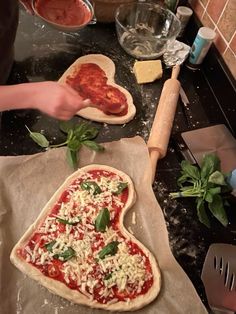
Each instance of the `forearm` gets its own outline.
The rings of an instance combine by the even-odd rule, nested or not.
[[[36,87],[35,90],[34,89],[35,85],[36,84],[32,83],[29,90],[29,84],[25,83],[27,84],[21,84],[5,86],[0,86],[0,111],[15,109],[22,109],[33,108],[35,107],[33,102],[32,101],[32,97],[36,91]]]

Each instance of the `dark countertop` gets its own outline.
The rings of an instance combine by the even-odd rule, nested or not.
[[[158,101],[164,81],[170,77],[170,70],[165,70],[162,79],[154,83],[142,85],[136,83],[132,70],[134,59],[124,52],[117,41],[114,25],[91,25],[75,34],[64,34],[44,25],[36,18],[21,11],[20,21],[15,48],[15,61],[8,84],[46,80],[57,80],[64,71],[76,58],[89,53],[103,53],[112,59],[116,65],[116,81],[129,90],[134,98],[134,102],[137,108],[137,114],[133,121],[125,125],[115,126],[98,123],[92,123],[100,128],[98,141],[102,142],[140,135],[146,140],[149,134]],[[200,277],[203,262],[210,243],[221,242],[236,244],[236,213],[231,218],[231,225],[226,229],[214,221],[211,231],[198,221],[193,201],[189,200],[174,201],[169,198],[168,193],[177,189],[176,180],[179,175],[181,157],[173,139],[175,134],[187,130],[223,123],[234,133],[236,117],[233,101],[218,102],[220,98],[211,86],[212,81],[211,72],[219,73],[218,64],[212,63],[210,69],[206,67],[199,71],[189,70],[186,66],[182,67],[179,79],[190,101],[190,106],[186,110],[179,101],[167,157],[159,162],[154,188],[155,195],[163,210],[169,234],[170,243],[174,256],[191,279],[203,302],[207,305],[204,289]],[[0,155],[16,155],[36,153],[42,151],[27,135],[26,125],[34,131],[42,132],[55,143],[61,142],[64,138],[58,127],[58,121],[32,110],[3,112],[1,121],[0,146]],[[80,122],[81,118],[75,116],[74,120]],[[228,84],[222,81],[223,86]]]

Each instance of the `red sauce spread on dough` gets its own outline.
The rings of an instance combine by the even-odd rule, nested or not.
[[[66,83],[70,85],[73,88],[78,91],[82,98],[86,99],[90,99],[92,103],[105,113],[109,115],[110,114],[114,114],[120,116],[126,115],[128,111],[128,107],[127,100],[124,94],[117,88],[111,85],[107,84],[107,78],[105,73],[97,64],[91,63],[86,63],[81,65],[75,75],[67,77]]]
[[[129,194],[129,190],[126,186],[118,195],[109,185],[110,183],[114,184],[126,183],[119,176],[109,171],[105,171],[99,170],[88,171],[86,174],[81,175],[68,186],[60,196],[48,215],[35,232],[24,247],[18,250],[18,254],[29,263],[35,267],[45,275],[53,279],[61,282],[71,289],[76,290],[98,302],[104,304],[110,301],[127,301],[135,298],[140,295],[144,295],[153,286],[153,277],[151,265],[149,259],[138,245],[128,239],[119,231],[119,218],[122,210],[126,204]],[[141,267],[137,271],[143,271],[142,285],[138,287],[137,279],[135,282],[136,271],[132,272],[125,288],[121,289],[114,281],[109,288],[106,281],[113,276],[115,272],[119,272],[125,263],[127,256],[131,258],[138,258],[137,267]],[[116,261],[110,269],[105,269],[106,258],[99,257],[99,252],[109,243],[114,239],[114,232],[120,247],[120,245],[124,245],[120,254],[123,252],[125,245],[126,256],[119,255],[122,260],[121,262]],[[113,236],[96,230],[95,225],[95,219],[104,207],[109,208],[110,216],[109,229],[105,232],[113,232]],[[84,202],[80,197],[84,192],[82,185],[87,182],[95,182],[101,188],[102,197],[97,196]],[[60,240],[57,244],[61,246],[55,255],[52,248],[60,237],[72,239],[64,251]],[[66,218],[61,218],[62,213],[66,213],[71,221],[79,216],[81,218],[71,225],[65,224]],[[63,258],[59,258],[60,250],[64,252],[66,259],[71,252],[75,255],[72,256],[73,261],[70,265],[68,260]],[[89,246],[80,249],[74,252],[70,246],[77,245],[86,245],[89,238]],[[78,263],[79,269],[68,272],[68,268]],[[81,259],[81,254],[87,254],[85,260]],[[109,264],[113,254],[107,256]],[[126,276],[126,271],[124,268],[122,276]],[[85,264],[88,264],[87,268],[83,269]],[[127,272],[132,271],[128,268]],[[48,255],[50,250],[51,256]],[[127,263],[129,266],[130,260]]]
[[[88,23],[91,19],[91,13],[88,7],[80,0],[37,0],[35,4],[35,8],[38,14],[48,20],[52,22],[57,24],[71,26],[75,26],[82,25]]]

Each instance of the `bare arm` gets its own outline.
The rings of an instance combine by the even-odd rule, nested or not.
[[[29,83],[7,86],[0,86],[0,111],[15,109],[26,109],[28,108],[37,109],[53,117],[63,120],[67,120],[77,113],[76,112],[85,107],[89,105],[88,101],[83,101],[77,92],[65,84],[61,84],[56,82],[47,81],[49,82]]]

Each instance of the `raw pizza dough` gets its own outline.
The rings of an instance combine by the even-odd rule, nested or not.
[[[44,286],[54,293],[75,303],[86,305],[90,307],[104,309],[114,311],[131,311],[139,309],[148,304],[156,298],[160,290],[161,282],[160,270],[154,257],[150,251],[125,229],[123,223],[125,214],[135,202],[136,196],[133,184],[129,176],[122,172],[114,168],[107,166],[94,164],[82,168],[77,171],[67,178],[60,188],[56,192],[45,206],[37,219],[29,228],[12,250],[10,258],[13,264],[24,273]],[[48,276],[43,274],[40,270],[28,262],[17,252],[26,247],[35,232],[44,226],[46,218],[60,198],[63,192],[65,192],[68,187],[75,183],[75,180],[79,178],[83,175],[92,170],[100,170],[114,173],[124,182],[128,184],[128,197],[124,206],[121,210],[118,222],[119,230],[126,240],[138,245],[139,249],[144,253],[145,258],[142,265],[146,265],[148,260],[152,269],[148,273],[145,267],[144,271],[145,274],[152,275],[153,284],[149,286],[149,290],[143,294],[140,294],[133,299],[131,299],[124,301],[111,301],[106,304],[99,303],[88,294],[86,295],[75,289],[71,289],[63,282],[53,279]],[[121,246],[125,243],[119,242],[118,251],[118,255]],[[77,255],[74,259],[73,263],[77,261]],[[102,259],[103,263],[107,262],[106,259]],[[109,254],[107,258],[113,258]],[[129,253],[131,257],[136,256]],[[119,240],[118,234],[117,239]]]
[[[132,97],[130,93],[124,88],[116,84],[114,80],[115,72],[115,65],[113,61],[109,58],[101,54],[90,54],[81,57],[76,60],[64,73],[59,80],[59,82],[65,83],[68,76],[72,76],[78,69],[81,64],[88,63],[92,63],[96,64],[105,72],[108,79],[107,84],[115,87],[119,89],[126,97],[128,105],[128,110],[127,114],[123,116],[113,115],[107,115],[102,111],[96,108],[90,107],[82,109],[77,113],[80,116],[87,119],[99,122],[104,122],[110,124],[123,124],[128,122],[134,118],[136,111],[136,107],[134,106]]]

